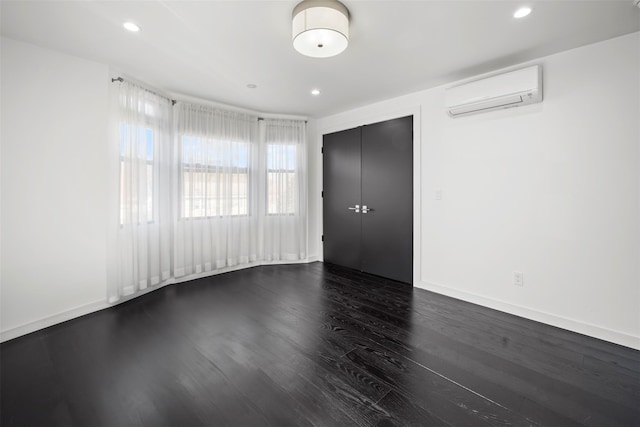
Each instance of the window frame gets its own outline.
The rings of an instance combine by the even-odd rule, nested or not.
[[[295,204],[291,207],[292,211],[281,211],[271,212],[270,193],[269,185],[270,181],[269,177],[270,173],[293,175],[294,180],[296,187],[296,191],[300,193],[299,184],[300,186],[299,177],[298,152],[299,146],[294,142],[272,142],[266,142],[267,150],[266,149],[265,163],[265,212],[266,216],[296,216],[300,214],[299,207]],[[270,146],[290,146],[294,148],[293,153],[294,165],[292,169],[276,168],[269,168],[269,162]]]
[[[251,206],[252,176],[252,170],[250,166],[249,157],[251,142],[247,141],[227,141],[230,143],[245,144],[247,147],[247,163],[245,167],[237,166],[221,166],[213,164],[194,163],[188,164],[184,162],[184,150],[185,138],[195,138],[204,140],[206,144],[224,143],[226,141],[201,135],[184,133],[179,136],[180,146],[179,153],[178,192],[179,203],[177,207],[179,220],[201,220],[227,218],[239,218],[252,216]],[[189,172],[194,173],[202,173],[206,176],[210,174],[231,175],[235,174],[242,175],[246,175],[246,195],[244,198],[246,209],[246,213],[191,216],[185,215],[185,173]],[[206,213],[206,205],[209,199],[206,194],[201,198],[204,203]]]

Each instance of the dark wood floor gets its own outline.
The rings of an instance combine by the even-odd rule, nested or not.
[[[265,426],[411,426],[640,426],[640,352],[600,341],[350,270],[315,263],[307,265],[259,267],[168,287],[121,305],[1,344],[1,426]]]

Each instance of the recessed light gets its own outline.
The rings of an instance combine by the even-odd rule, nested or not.
[[[320,92],[318,89],[313,89],[311,92],[312,95],[317,96],[321,93]]]
[[[513,14],[514,18],[522,18],[527,16],[531,13],[532,9],[528,7],[523,7],[519,9]]]
[[[123,27],[129,31],[134,32],[138,32],[140,31],[140,27],[136,24],[132,22],[125,22],[124,24],[123,22]]]
[[[247,84],[247,88],[253,89],[257,88],[257,85],[255,84]]]

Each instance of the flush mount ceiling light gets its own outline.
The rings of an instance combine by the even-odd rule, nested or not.
[[[140,31],[140,27],[136,24],[132,22],[125,22],[121,25],[123,25],[123,27],[129,31],[134,32],[138,32]]]
[[[293,46],[300,53],[307,56],[321,58],[334,56],[345,50],[348,44],[349,36],[349,12],[343,4],[336,0],[304,0],[293,9],[292,28]]]
[[[313,89],[312,91],[311,89],[311,94],[315,96],[316,96],[320,95],[320,91],[317,89]]]
[[[523,7],[519,9],[513,14],[514,18],[522,18],[527,16],[531,13],[532,9],[528,7]]]

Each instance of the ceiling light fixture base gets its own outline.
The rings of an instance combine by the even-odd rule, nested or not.
[[[323,58],[337,55],[345,50],[349,41],[349,11],[342,3],[336,0],[304,0],[293,9],[292,18],[292,36],[294,48],[301,54],[312,57]]]

